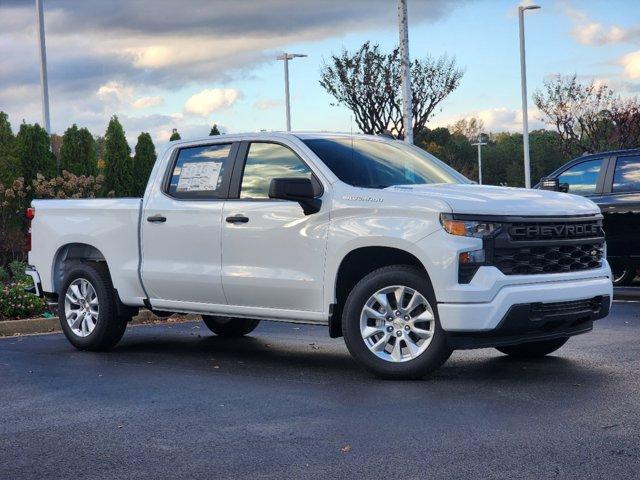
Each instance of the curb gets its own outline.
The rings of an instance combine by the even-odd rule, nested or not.
[[[62,331],[58,317],[44,318],[40,317],[17,320],[8,320],[0,321],[0,337],[33,334],[37,334],[58,332]],[[136,325],[162,323],[179,323],[187,321],[200,320],[200,315],[192,314],[181,315],[175,314],[166,318],[159,317],[147,310],[141,310],[139,314],[133,318],[129,325]]]

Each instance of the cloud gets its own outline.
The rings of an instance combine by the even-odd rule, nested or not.
[[[522,132],[522,109],[510,109],[502,107],[496,108],[473,111],[450,117],[439,119],[434,119],[431,123],[430,127],[445,126],[452,125],[457,121],[462,119],[477,118],[483,121],[484,128],[484,132],[490,133],[507,132]],[[529,108],[528,113],[530,131],[546,127],[540,119],[540,112],[534,108]]]
[[[594,45],[601,46],[611,44],[616,44],[640,39],[640,26],[625,28],[618,25],[605,26],[600,22],[590,19],[586,13],[573,7],[570,2],[564,0],[561,4],[564,14],[571,19],[574,25],[571,31],[572,37],[579,43],[585,45]]]
[[[256,101],[253,105],[255,109],[262,110],[268,110],[276,108],[283,106],[284,102],[283,100],[275,99],[265,99]]]
[[[97,92],[97,96],[105,102],[122,104],[130,102],[133,96],[133,88],[129,86],[126,86],[116,81],[110,81],[105,84],[100,86]]]
[[[231,88],[219,89],[205,89],[198,93],[193,95],[185,102],[184,111],[191,114],[199,115],[203,117],[207,117],[215,111],[218,110],[231,108],[238,99],[242,97],[242,93],[238,90]]]
[[[318,2],[291,0],[217,0],[191,0],[179,8],[172,0],[123,0],[97,1],[55,0],[45,2],[45,17],[52,123],[53,131],[63,132],[72,122],[88,127],[94,134],[103,134],[110,115],[115,113],[135,127],[134,131],[146,130],[144,122],[153,122],[149,116],[138,116],[140,121],[132,121],[143,109],[161,105],[156,97],[161,97],[173,108],[172,93],[181,90],[196,91],[205,86],[222,86],[239,78],[246,79],[255,68],[268,61],[290,44],[319,41],[364,31],[395,28],[397,10],[394,3],[387,0],[325,0]],[[32,0],[0,0],[0,108],[9,114],[15,127],[23,118],[29,122],[40,121],[38,52]],[[452,12],[452,3],[446,0],[421,0],[410,3],[412,25],[438,20]],[[183,118],[180,124],[198,134],[207,134],[209,125]],[[207,107],[196,105],[197,116],[202,117]]]
[[[640,79],[640,50],[625,55],[621,58],[619,63],[623,66],[624,70],[624,75],[631,79]]]
[[[137,109],[143,109],[161,105],[165,102],[162,96],[149,96],[147,97],[142,97],[137,99],[133,101],[132,106]]]

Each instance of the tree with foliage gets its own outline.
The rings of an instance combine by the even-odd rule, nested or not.
[[[62,144],[60,148],[60,168],[77,175],[95,175],[97,172],[97,165],[95,141],[88,129],[84,128],[79,128],[74,124],[66,130],[62,138]]]
[[[105,137],[105,191],[117,197],[133,196],[135,189],[133,175],[133,163],[130,156],[131,151],[126,139],[123,128],[115,114],[109,122]]]
[[[212,125],[209,135],[210,136],[220,135],[221,133],[218,128],[216,123]]]
[[[182,139],[176,128],[173,128],[172,133],[170,137],[169,141],[174,141]]]
[[[593,81],[587,84],[580,83],[575,75],[567,77],[559,75],[544,82],[544,87],[534,93],[534,101],[538,109],[543,113],[545,122],[554,126],[562,140],[563,152],[572,156],[606,150],[632,148],[637,147],[640,141],[640,104],[637,98],[623,99],[605,84]]]
[[[8,115],[4,112],[0,112],[0,182],[7,185],[12,184],[14,180],[22,175],[22,171],[20,163],[15,155],[15,138],[8,119]]]
[[[346,106],[353,112],[356,123],[363,133],[379,134],[389,129],[403,139],[404,132],[400,89],[401,83],[399,49],[395,49],[390,53],[381,52],[379,46],[367,42],[359,49],[352,53],[344,49],[340,55],[333,55],[329,63],[325,63],[321,70],[320,85],[336,99],[336,104]],[[446,55],[436,59],[428,57],[414,60],[411,65],[412,89],[412,107],[414,130],[423,130],[440,103],[458,86],[464,72],[458,68],[454,59],[449,59]]]
[[[56,175],[57,171],[56,161],[50,149],[50,137],[44,128],[40,127],[37,123],[33,125],[22,123],[15,140],[15,155],[20,163],[22,172],[26,185],[31,185],[37,174],[41,174],[47,177],[51,177]]]
[[[150,174],[156,159],[156,155],[155,148],[149,133],[143,132],[138,136],[133,162],[134,181],[136,186],[134,195],[139,196],[143,196]]]

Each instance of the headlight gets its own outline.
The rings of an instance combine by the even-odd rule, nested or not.
[[[490,235],[499,228],[500,224],[481,220],[466,220],[454,219],[452,214],[441,213],[440,218],[441,223],[445,231],[452,235],[482,238]]]

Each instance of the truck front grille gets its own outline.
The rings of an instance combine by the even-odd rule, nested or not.
[[[519,275],[568,272],[598,268],[601,266],[604,253],[604,241],[599,242],[558,245],[549,244],[545,245],[510,248],[495,248],[493,257],[495,266],[507,275]]]

